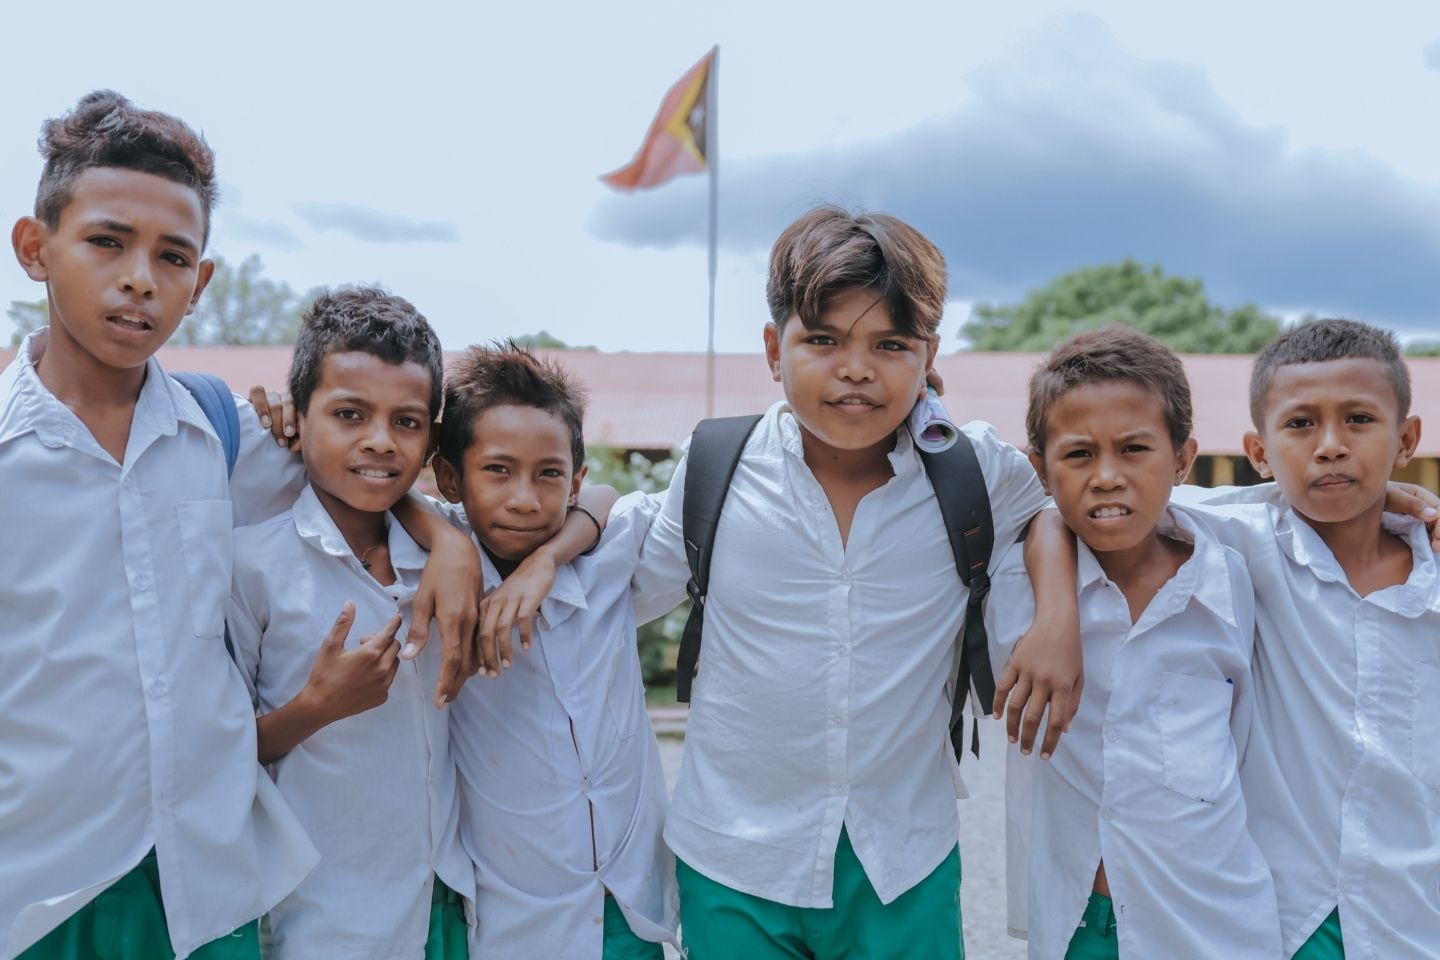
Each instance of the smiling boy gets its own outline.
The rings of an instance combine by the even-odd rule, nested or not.
[[[1007,760],[1009,851],[1011,930],[1027,930],[1031,958],[1095,959],[1218,956],[1267,960],[1279,955],[1279,923],[1270,871],[1249,831],[1237,767],[1249,741],[1255,699],[1250,673],[1255,598],[1243,561],[1186,512],[1170,505],[1171,490],[1186,478],[1195,457],[1189,384],[1179,359],[1154,339],[1117,325],[1077,335],[1054,350],[1031,380],[1027,421],[1032,463],[1079,542],[1077,587],[1086,679],[1081,706],[1060,750],[1048,765],[1012,753]],[[1019,549],[1012,549],[995,572],[987,617],[993,664],[1003,665],[1030,621],[1034,601]]]
[[[439,676],[439,647],[433,642],[413,660],[401,661],[395,633],[415,593],[425,554],[388,512],[405,497],[428,458],[443,390],[440,344],[424,318],[404,299],[365,288],[323,294],[306,310],[289,373],[309,482],[290,511],[260,525],[237,530],[235,578],[228,619],[237,661],[256,701],[258,754],[322,855],[321,862],[299,888],[269,911],[262,928],[268,957],[349,960],[465,958],[468,935],[463,893],[470,889],[472,875],[458,843],[458,802],[449,747],[448,714],[427,703]]]
[[[945,259],[928,239],[899,219],[822,207],[804,215],[781,234],[772,250],[767,291],[771,320],[763,329],[767,363],[786,394],[756,425],[738,462],[719,521],[705,602],[704,647],[693,689],[685,751],[665,836],[677,859],[684,938],[692,960],[786,957],[961,958],[956,765],[946,684],[957,672],[956,644],[969,602],[926,469],[902,423],[924,389],[935,355],[946,284]],[[1056,694],[1045,752],[1054,749],[1079,672],[1078,646],[1048,604],[1072,590],[1073,564],[1038,572],[1046,599],[1020,661],[1029,658],[1021,689],[1036,694],[1027,721],[1027,749],[1041,702]],[[998,545],[1010,545],[1045,503],[1045,495],[1023,453],[1000,441],[988,424],[965,426],[983,474]],[[686,461],[681,462],[648,538],[635,586],[656,615],[683,599],[688,578],[684,517]],[[1030,688],[1035,666],[1054,674]]]
[[[1384,511],[1388,479],[1411,458],[1420,439],[1420,419],[1410,411],[1410,375],[1392,334],[1365,324],[1330,318],[1301,325],[1281,335],[1255,358],[1249,396],[1255,429],[1244,436],[1247,455],[1258,472],[1276,483],[1258,488],[1184,491],[1221,538],[1245,555],[1257,597],[1256,691],[1258,726],[1241,772],[1254,835],[1274,871],[1286,956],[1315,960],[1347,956],[1419,960],[1440,954],[1440,634],[1440,574],[1422,523]]]

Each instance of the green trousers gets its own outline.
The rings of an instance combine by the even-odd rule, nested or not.
[[[889,904],[882,904],[853,849],[843,828],[836,851],[831,908],[798,908],[738,892],[708,878],[677,859],[680,900],[681,932],[690,960],[915,960],[964,960],[959,894],[961,871],[958,847],[926,878]]]
[[[1294,955],[1292,960],[1344,960],[1345,954],[1339,917],[1337,907]]]
[[[1118,960],[1119,955],[1115,919],[1112,899],[1097,893],[1092,893],[1083,915],[1081,923],[1072,937],[1065,955],[1065,960]]]
[[[425,947],[425,960],[468,960],[468,927],[465,915],[463,898],[436,877],[433,884],[432,902],[428,935]]]
[[[174,960],[161,899],[159,871],[155,853],[152,849],[137,866],[19,956],[21,960]],[[258,922],[252,921],[233,933],[201,946],[189,955],[196,960],[259,960]]]
[[[607,893],[604,898],[603,948],[601,960],[663,960],[664,951],[660,944],[643,940],[633,932],[613,896]]]

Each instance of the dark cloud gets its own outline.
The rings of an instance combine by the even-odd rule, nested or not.
[[[1199,69],[1142,61],[1125,53],[1093,17],[1063,20],[1026,48],[970,76],[968,106],[896,136],[864,146],[721,166],[721,245],[736,251],[765,250],[788,221],[818,201],[890,211],[914,223],[942,247],[952,270],[951,291],[955,299],[1007,299],[1081,265],[1135,257],[1181,275],[1202,277],[1220,302],[1257,301],[1275,309],[1314,309],[1352,314],[1416,330],[1440,325],[1440,201],[1363,155],[1288,150],[1282,132],[1250,127],[1219,99]],[[591,228],[601,238],[639,246],[665,247],[705,243],[705,182],[694,176],[642,195],[608,198],[597,211]]]
[[[1428,45],[1424,53],[1424,57],[1426,66],[1434,70],[1440,71],[1440,39]]]
[[[320,230],[338,230],[364,241],[379,243],[439,242],[456,242],[459,238],[455,225],[445,222],[417,222],[404,217],[350,204],[327,204],[310,203],[295,205],[296,213],[313,228]]]
[[[289,251],[300,249],[302,244],[297,235],[288,227],[278,222],[252,218],[241,213],[225,213],[218,218],[227,238],[249,241],[264,244],[275,249]]]

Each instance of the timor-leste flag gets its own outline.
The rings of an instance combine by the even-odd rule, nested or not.
[[[625,192],[657,186],[679,175],[704,172],[709,161],[706,139],[708,87],[713,52],[708,53],[669,89],[643,143],[631,163],[599,178],[614,188]]]

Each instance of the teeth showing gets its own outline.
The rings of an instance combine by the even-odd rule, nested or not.
[[[361,476],[370,478],[383,479],[388,479],[394,475],[387,471],[368,469],[357,469],[354,472]]]
[[[1091,512],[1091,517],[1099,519],[1117,518],[1130,515],[1132,511],[1123,507],[1103,507]]]
[[[120,314],[110,317],[120,325],[130,329],[139,330],[144,330],[149,328],[149,324],[142,318],[131,315]]]
[[[854,406],[870,406],[871,404],[866,400],[858,398],[847,398],[839,401],[839,405]]]

